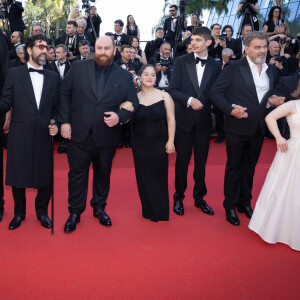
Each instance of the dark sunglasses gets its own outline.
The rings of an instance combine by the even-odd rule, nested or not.
[[[175,10],[169,10],[169,12],[175,12]]]
[[[49,50],[49,46],[47,45],[40,44],[38,45],[34,45],[34,46],[39,48],[39,50],[44,50],[45,48],[48,52]]]

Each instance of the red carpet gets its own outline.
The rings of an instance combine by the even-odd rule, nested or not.
[[[63,226],[68,216],[67,205],[67,175],[68,167],[65,155],[55,154],[55,215],[56,219],[54,236],[46,229],[41,227],[35,216],[34,205],[35,190],[28,190],[27,195],[28,206],[26,219],[16,231],[8,231],[8,225],[13,215],[13,203],[10,186],[5,188],[5,215],[0,227],[0,299],[246,299],[299,299],[300,253],[283,244],[269,245],[248,229],[248,220],[244,215],[240,216],[241,226],[237,228],[226,222],[222,205],[224,168],[226,156],[224,144],[217,145],[212,142],[207,167],[207,178],[208,194],[206,198],[215,211],[215,216],[207,216],[193,206],[192,195],[192,172],[189,173],[189,184],[185,201],[185,215],[181,217],[174,214],[171,209],[169,222],[154,223],[141,218],[141,209],[135,179],[131,150],[127,149],[118,150],[114,162],[111,180],[111,188],[107,209],[114,225],[110,228],[104,228],[92,215],[92,210],[89,203],[75,232],[68,235],[63,233]],[[253,196],[256,200],[275,152],[275,142],[266,139],[255,177]],[[171,197],[174,191],[174,169],[175,155],[170,159],[169,180]],[[87,197],[91,198],[91,188]]]

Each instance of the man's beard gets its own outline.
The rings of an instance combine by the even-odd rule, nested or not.
[[[46,64],[46,54],[44,53],[39,54],[41,55],[36,56],[32,55],[32,60],[39,65],[42,66]],[[45,58],[45,60],[43,60],[42,61],[41,56],[44,56]]]
[[[266,61],[266,55],[263,57],[258,57],[251,59],[257,64],[264,64]]]
[[[97,64],[101,67],[105,67],[104,68],[109,66],[113,61],[114,55],[109,56],[107,55],[95,55],[95,60]],[[106,61],[102,61],[101,58],[102,57],[106,57]]]

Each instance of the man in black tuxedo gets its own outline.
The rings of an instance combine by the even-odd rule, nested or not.
[[[16,48],[20,45],[21,45],[22,41],[23,35],[20,31],[14,31],[11,36],[10,38],[11,42],[11,47],[9,51],[10,55],[10,59],[14,59],[17,58]]]
[[[234,52],[237,59],[239,59],[245,57],[246,53],[245,52],[245,40],[248,35],[252,32],[252,26],[249,24],[245,24],[242,29],[242,33],[241,37],[237,38],[235,41],[235,48]]]
[[[120,46],[125,45],[129,45],[129,42],[130,36],[123,33],[124,24],[122,20],[119,19],[114,22],[114,31],[115,29],[114,37],[115,43],[119,42],[118,43]]]
[[[212,101],[225,115],[224,129],[226,133],[226,138],[227,160],[225,172],[224,189],[225,199],[223,204],[226,212],[226,218],[228,222],[236,226],[240,224],[236,209],[240,212],[244,212],[249,219],[253,213],[250,202],[252,195],[253,177],[263,142],[265,129],[266,129],[265,118],[269,104],[273,105],[275,103],[269,98],[278,80],[278,73],[275,67],[265,63],[267,52],[267,34],[260,32],[252,32],[245,38],[245,51],[247,56],[240,60],[227,63],[221,74],[210,91],[210,97]]]
[[[80,55],[76,56],[75,61],[88,59],[89,58],[91,54],[91,50],[90,43],[88,40],[81,40],[79,44],[79,49]]]
[[[71,65],[69,61],[67,61],[68,47],[63,44],[61,44],[56,46],[55,53],[56,57],[56,61],[50,62],[46,67],[46,68],[59,74],[61,80],[64,78],[70,69],[71,67]]]
[[[191,44],[194,52],[177,58],[175,60],[171,77],[169,92],[174,100],[175,104],[176,128],[175,143],[177,154],[175,169],[175,187],[176,191],[174,195],[174,212],[179,215],[184,215],[183,201],[184,195],[187,185],[187,175],[189,162],[194,148],[194,177],[195,183],[193,193],[195,206],[200,207],[204,213],[212,215],[213,211],[207,204],[204,198],[207,192],[205,181],[205,168],[208,152],[210,139],[211,119],[211,104],[208,97],[208,93],[213,83],[221,71],[220,64],[207,55],[208,48],[212,41],[211,31],[206,27],[198,27],[193,30],[191,38]]]
[[[3,86],[9,66],[9,53],[5,37],[0,27],[0,96],[2,93]],[[0,120],[0,221],[2,220],[4,212],[4,201],[3,196],[4,198],[3,177],[3,143],[2,145],[3,139],[3,132],[2,128],[4,123],[4,117],[1,117]]]
[[[90,44],[90,46],[94,47],[95,43],[95,37],[93,38],[91,33],[87,31],[84,30],[86,30],[87,22],[85,19],[78,19],[77,21],[76,19],[77,27],[77,33],[81,40],[87,40]]]
[[[78,46],[79,48],[79,43],[83,38],[78,36],[77,31],[77,23],[74,21],[68,21],[66,27],[66,32],[60,36],[60,37],[55,40],[55,45],[63,44],[67,46],[69,51],[73,54],[69,56],[68,60],[74,60],[76,56],[80,54],[79,51]]]
[[[164,28],[164,40],[170,44],[172,48],[174,47],[175,43],[175,38],[176,30],[178,23],[179,17],[177,16],[178,12],[178,6],[174,4],[170,6],[169,10],[171,17],[170,17],[165,20],[163,30]]]
[[[52,189],[52,159],[51,138],[49,131],[51,135],[55,135],[58,130],[56,126],[49,126],[50,120],[55,119],[56,113],[56,106],[59,83],[59,79],[58,75],[42,68],[46,61],[47,43],[44,35],[37,35],[27,39],[25,50],[25,57],[28,63],[21,67],[14,68],[9,70],[7,76],[3,89],[0,104],[0,113],[2,114],[8,111],[12,108],[11,120],[8,139],[6,175],[6,184],[12,186],[12,191],[15,204],[14,213],[14,217],[9,226],[10,230],[17,229],[25,218],[26,212],[26,203],[25,188],[31,188],[38,189],[35,204],[36,214],[42,225],[47,228],[51,228],[52,224],[47,214],[48,205],[50,200]]]
[[[76,225],[80,220],[81,213],[85,210],[88,186],[89,166],[93,162],[93,197],[91,201],[94,216],[100,219],[100,224],[111,227],[111,221],[105,211],[106,201],[109,192],[112,161],[121,136],[121,127],[132,117],[132,112],[124,109],[118,109],[121,103],[128,100],[136,109],[138,101],[131,74],[113,62],[115,47],[113,40],[109,37],[104,36],[97,39],[95,47],[95,59],[73,62],[71,69],[63,81],[60,93],[59,118],[61,124],[61,133],[64,138],[70,139],[68,150],[69,172],[69,195],[68,199],[70,216],[66,222],[64,232],[71,232],[76,229]]]
[[[24,22],[22,18],[22,13],[24,12],[24,8],[22,6],[22,2],[17,1],[13,0],[12,3],[12,4],[9,9],[8,18],[11,32],[15,31],[19,31],[23,33],[24,29],[25,31],[25,26]]]
[[[22,65],[26,64],[25,56],[25,52],[24,50],[25,44],[21,44],[16,47],[17,58],[10,60],[10,68],[18,67],[19,66],[24,66]]]

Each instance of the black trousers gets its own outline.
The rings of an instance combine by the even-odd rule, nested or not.
[[[49,187],[38,188],[37,191],[38,189],[37,195],[35,201],[35,206],[36,214],[39,215],[43,214],[47,215],[48,213],[48,207],[50,200],[52,192],[52,186],[47,186]],[[17,216],[21,217],[25,217],[26,213],[26,194],[25,196],[26,189],[24,188],[20,188],[12,187],[12,192],[15,204],[14,207],[14,215]]]
[[[194,126],[191,132],[187,132],[179,128],[176,128],[175,142],[175,146],[177,154],[175,168],[175,189],[176,191],[173,197],[175,201],[182,201],[185,196],[184,194],[187,187],[187,178],[188,168],[190,161],[193,148],[194,150],[194,171],[193,176],[195,182],[193,192],[193,198],[197,201],[203,201],[203,197],[207,194],[207,190],[205,182],[205,170],[207,159],[209,147],[210,137],[210,129],[204,131],[200,131]]]
[[[216,128],[218,136],[218,137],[225,138],[224,125],[224,113],[214,105],[213,108],[213,112],[215,115],[216,124]]]
[[[237,205],[244,207],[249,206],[252,198],[253,176],[254,178],[255,169],[261,150],[264,138],[264,137],[259,128],[252,136],[235,135],[237,134],[226,133],[226,141],[227,161],[225,170],[224,191],[225,199],[223,205],[225,209],[235,209]]]
[[[3,118],[0,118],[0,127],[1,125],[0,134],[0,209],[4,204],[4,198],[3,200],[4,194],[4,184],[3,167],[3,138],[4,134],[2,129],[4,124],[4,122]]]
[[[103,209],[105,208],[110,186],[110,178],[112,162],[116,151],[116,147],[97,147],[94,142],[92,132],[90,132],[85,140],[81,143],[77,143],[71,140],[69,143],[67,155],[69,164],[69,181],[68,185],[69,195],[68,199],[69,207],[69,212],[72,213],[80,214],[85,210],[86,206],[87,193],[88,189],[89,168],[92,162],[93,170],[93,197],[90,203],[94,209]]]

